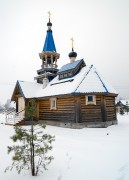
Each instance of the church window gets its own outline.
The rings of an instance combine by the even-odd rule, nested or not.
[[[86,99],[86,105],[96,105],[96,96],[94,95],[89,95],[85,97]]]
[[[50,101],[50,109],[56,109],[56,98],[51,98]]]
[[[68,75],[71,76],[72,76],[72,72],[69,72]]]

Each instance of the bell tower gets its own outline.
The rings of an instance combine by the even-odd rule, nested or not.
[[[56,76],[58,70],[57,67],[58,67],[57,64],[57,59],[59,59],[60,55],[60,54],[56,52],[56,49],[53,36],[52,31],[51,14],[52,13],[48,12],[49,18],[49,22],[47,24],[48,29],[47,30],[46,38],[44,44],[43,49],[41,53],[39,53],[39,56],[42,61],[41,69],[37,70],[37,74],[38,76],[33,79],[37,80],[37,83],[41,83],[41,84],[43,83],[43,79],[46,78],[47,78],[49,82],[50,81]]]

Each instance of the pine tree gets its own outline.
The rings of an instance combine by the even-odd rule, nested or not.
[[[39,172],[43,172],[43,170],[47,170],[47,165],[50,164],[50,163],[53,158],[53,156],[47,156],[48,151],[52,149],[52,143],[55,139],[55,137],[45,133],[43,131],[46,127],[46,125],[34,125],[34,123],[33,119],[35,115],[35,101],[33,100],[31,100],[28,107],[26,107],[26,118],[27,116],[30,120],[31,118],[31,129],[25,128],[18,126],[15,127],[15,134],[10,138],[14,141],[12,142],[21,142],[17,144],[19,145],[8,146],[8,153],[14,152],[14,154],[12,158],[13,162],[11,166],[9,166],[5,169],[5,173],[7,170],[11,170],[15,167],[18,173],[21,173],[22,170],[31,170],[31,172],[32,176],[36,176]]]

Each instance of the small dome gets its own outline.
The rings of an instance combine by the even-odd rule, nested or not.
[[[71,58],[72,57],[77,57],[77,53],[73,51],[71,52],[70,52],[68,56]]]
[[[47,26],[52,26],[52,23],[49,21],[47,24]]]

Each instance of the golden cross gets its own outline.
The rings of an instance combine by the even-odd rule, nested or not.
[[[49,10],[48,15],[49,15],[49,19],[50,21],[51,14]]]
[[[72,43],[72,50],[74,47],[74,41],[73,37],[70,39]]]

